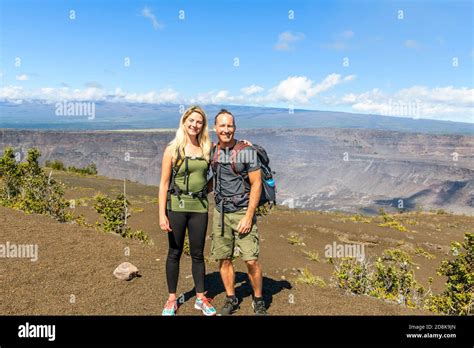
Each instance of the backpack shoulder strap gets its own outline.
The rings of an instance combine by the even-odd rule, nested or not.
[[[180,150],[178,149],[176,153],[176,158],[173,164],[173,170],[176,174],[178,172],[180,168],[184,161],[184,159],[182,155]]]
[[[244,149],[251,146],[242,141],[238,141],[234,147],[231,154],[231,158],[230,156],[232,170],[233,170],[235,174],[240,176],[236,168],[236,163],[238,154]]]
[[[214,144],[211,149],[210,158],[210,165],[215,173],[218,163],[219,155],[219,151],[220,149],[218,144]]]
[[[175,179],[178,172],[184,161],[184,159],[182,156],[181,152],[178,150],[176,154],[176,158],[173,164],[172,169],[170,184],[168,191],[179,195],[181,190],[179,188],[176,184],[176,183]]]

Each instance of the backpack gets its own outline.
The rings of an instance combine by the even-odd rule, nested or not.
[[[176,195],[179,200],[181,195],[186,195],[195,198],[199,198],[201,199],[207,197],[207,184],[203,187],[201,191],[197,192],[190,192],[188,188],[181,190],[178,186],[175,181],[177,175],[184,162],[185,168],[185,181],[187,184],[189,179],[186,179],[187,173],[188,159],[187,155],[183,158],[180,151],[177,151],[176,160],[173,164],[171,178],[169,188],[167,194],[167,207],[170,212],[171,210],[171,194]]]
[[[270,161],[266,151],[263,147],[253,143],[251,147],[255,149],[259,160],[261,164],[262,184],[262,190],[258,206],[268,203],[270,208],[276,204],[276,185],[273,177],[274,171],[272,171],[269,165]],[[236,160],[239,152],[251,145],[248,145],[242,141],[238,141],[232,150],[230,157],[231,163],[231,167],[234,173],[242,179],[244,190],[246,186],[244,177],[236,170]],[[217,171],[219,162],[220,146],[215,144],[211,158],[211,166],[215,174]]]

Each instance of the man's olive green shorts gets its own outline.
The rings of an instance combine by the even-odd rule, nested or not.
[[[224,231],[222,235],[221,222],[221,214],[214,208],[212,231],[211,255],[213,259],[221,260],[224,259],[230,259],[234,256],[234,249],[238,249],[239,256],[245,261],[257,260],[259,255],[259,242],[258,229],[256,223],[257,217],[254,214],[251,231],[245,234],[241,234],[237,231],[237,227],[240,221],[246,214],[246,210],[242,209],[238,211],[229,213],[224,213]]]

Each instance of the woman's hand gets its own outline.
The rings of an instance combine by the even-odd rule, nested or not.
[[[243,142],[247,145],[252,146],[253,144],[249,141],[245,139],[243,139],[242,142]]]
[[[159,222],[160,220],[160,227],[163,232],[170,232],[173,230],[170,227],[169,221],[167,216],[165,215],[161,216],[160,216]]]

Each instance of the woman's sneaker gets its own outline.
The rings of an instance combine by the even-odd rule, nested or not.
[[[215,309],[210,303],[208,298],[204,297],[205,298],[197,298],[195,302],[194,308],[202,311],[204,315],[208,316],[212,316],[216,315],[216,311]]]
[[[226,315],[230,315],[232,314],[239,309],[239,302],[237,298],[235,297],[226,297],[225,303],[224,304],[220,311],[219,315],[225,316]]]
[[[177,301],[175,300],[173,301],[167,301],[163,310],[162,315],[163,316],[175,316],[178,309]]]

